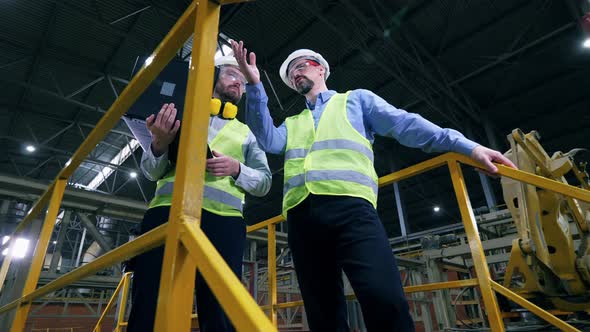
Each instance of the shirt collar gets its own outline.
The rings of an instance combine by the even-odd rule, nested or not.
[[[332,96],[336,94],[336,91],[332,90],[327,90],[319,94],[315,105],[311,104],[307,99],[306,102],[307,109],[314,110],[316,105],[322,105],[328,102],[328,101]]]

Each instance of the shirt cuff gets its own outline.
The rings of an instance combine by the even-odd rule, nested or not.
[[[259,100],[263,99],[263,96],[265,96],[265,91],[262,82],[258,82],[257,84],[246,84],[246,90],[247,98],[253,100]]]
[[[168,151],[165,152],[161,155],[157,157],[153,154],[153,151],[151,151],[151,146],[149,152],[150,159],[152,159],[156,165],[160,164],[161,162],[169,160],[168,159]]]
[[[246,166],[242,163],[240,163],[240,173],[237,178],[234,179],[234,183],[238,186],[243,189],[247,184],[248,180],[252,179],[252,177],[254,173],[252,169]]]
[[[471,156],[471,153],[475,147],[481,145],[468,139],[465,138],[458,141],[455,146],[455,152],[465,155],[469,157]]]

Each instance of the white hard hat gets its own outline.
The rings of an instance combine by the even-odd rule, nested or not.
[[[326,81],[330,73],[330,68],[328,62],[320,54],[308,49],[300,49],[291,53],[287,58],[282,64],[279,70],[280,77],[286,85],[295,90],[295,88],[289,81],[287,71],[290,63],[294,60],[301,57],[312,59],[316,61],[325,68],[325,74],[324,78]]]
[[[239,67],[239,66],[234,56],[225,55],[227,56],[220,56],[216,58],[215,57],[214,63],[215,67],[220,67],[226,65],[230,65],[234,66]]]

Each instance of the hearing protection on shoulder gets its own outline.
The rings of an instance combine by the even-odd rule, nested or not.
[[[211,98],[211,108],[210,113],[212,116],[216,116],[221,113],[222,117],[225,119],[233,119],[236,117],[238,110],[237,106],[230,102],[223,102],[217,98]]]

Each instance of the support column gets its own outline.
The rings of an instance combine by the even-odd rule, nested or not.
[[[408,235],[411,231],[408,223],[407,216],[404,206],[403,201],[403,197],[401,193],[400,188],[399,182],[393,183],[395,199],[396,206],[401,234],[404,237]],[[394,154],[392,154],[390,158],[390,168],[391,172],[395,172],[395,171],[399,170],[394,159]]]
[[[62,256],[63,245],[65,238],[69,225],[71,217],[71,211],[66,210],[62,219],[60,228],[55,249],[50,263],[49,270],[50,273],[57,273],[57,268],[60,260]]]
[[[396,206],[398,214],[399,223],[401,232],[401,236],[405,237],[406,236],[407,236],[410,231],[409,226],[407,222],[407,216],[405,210],[403,206],[403,202],[402,197],[400,191],[399,184],[400,183],[396,182],[393,185],[394,189],[396,204]]]
[[[74,268],[78,267],[80,264],[81,254],[84,246],[86,234],[87,234],[87,228],[84,228],[82,234],[79,246],[78,247],[78,251],[76,259],[74,266]]]
[[[251,240],[249,260],[254,263],[252,263],[252,265],[251,278],[253,287],[252,292],[253,297],[256,302],[258,302],[258,281],[257,283],[258,275],[257,252],[257,243],[255,240]]]

